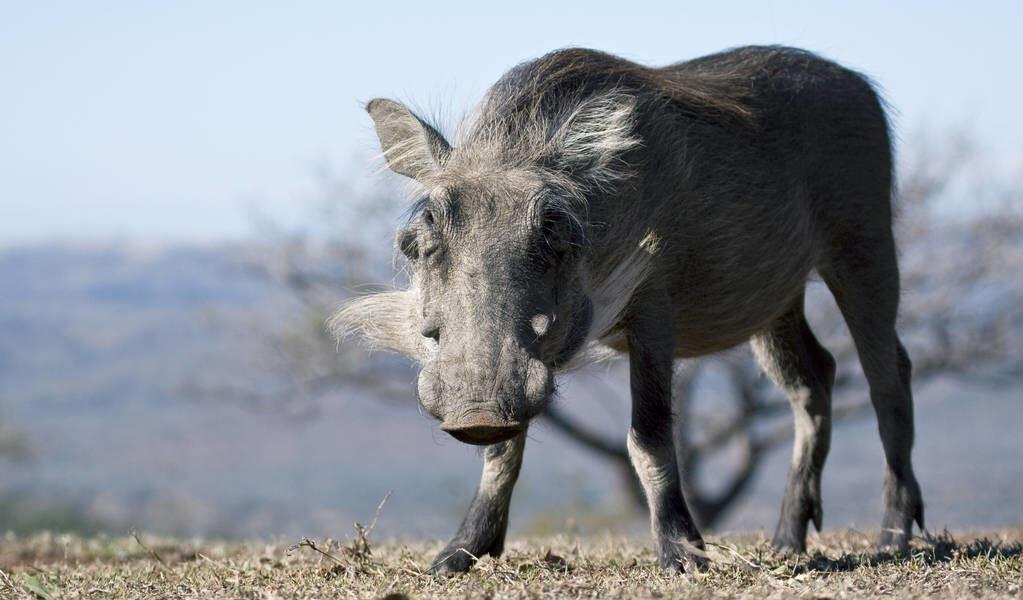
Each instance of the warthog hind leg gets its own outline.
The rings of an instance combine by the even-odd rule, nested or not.
[[[802,296],[793,309],[778,319],[769,330],[753,339],[751,345],[759,363],[765,372],[788,396],[793,412],[795,431],[793,454],[780,516],[772,542],[775,548],[784,552],[804,552],[808,521],[812,521],[819,532],[822,525],[821,474],[830,446],[831,422],[831,389],[834,380],[835,362],[829,352],[820,345],[810,329],[803,312],[803,301]]]
[[[897,335],[895,327],[899,295],[899,279],[894,242],[889,228],[885,228],[874,236],[866,236],[855,244],[851,244],[841,256],[835,256],[827,269],[820,271],[833,294],[852,335],[870,390],[870,397],[877,416],[879,431],[885,456],[884,495],[884,515],[880,540],[882,548],[907,551],[914,521],[924,529],[924,510],[921,492],[912,467],[911,454],[914,437],[913,405],[911,387],[911,361]]]

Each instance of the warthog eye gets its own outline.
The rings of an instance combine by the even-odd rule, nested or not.
[[[436,218],[432,209],[425,205],[427,199],[422,199],[416,203],[422,207],[417,219],[398,232],[397,244],[399,249],[408,259],[413,261],[428,257],[439,248],[439,243]]]
[[[410,227],[399,230],[397,238],[398,248],[408,260],[417,260],[419,256],[419,251],[416,231]]]
[[[421,335],[427,338],[433,339],[434,341],[439,343],[440,339],[440,329],[439,325],[432,321],[423,323],[420,330]]]
[[[570,213],[555,207],[547,207],[542,213],[540,231],[542,235],[542,245],[547,253],[553,254],[555,259],[562,259],[564,255],[582,244],[582,233],[580,224],[577,218]]]

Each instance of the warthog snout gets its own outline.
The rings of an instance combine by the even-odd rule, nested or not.
[[[475,411],[462,417],[445,420],[441,425],[441,429],[461,442],[476,445],[489,445],[508,440],[522,432],[525,427],[521,422],[506,419],[487,411]]]
[[[488,445],[507,440],[524,431],[529,420],[543,410],[553,390],[553,372],[541,361],[530,356],[510,339],[506,339],[503,349],[479,353],[471,359],[462,358],[461,352],[450,358],[443,357],[425,367],[419,378],[419,398],[424,408],[441,422],[441,429],[461,442],[477,445]],[[488,355],[482,359],[479,354]]]

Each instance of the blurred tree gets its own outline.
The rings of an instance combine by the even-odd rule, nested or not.
[[[11,428],[0,419],[0,460],[4,460],[21,461],[29,458],[30,454],[28,445],[23,434]]]
[[[898,202],[903,294],[899,329],[912,357],[917,385],[943,374],[991,384],[1023,376],[1023,224],[1018,187],[997,191],[971,187],[963,176],[975,153],[964,136],[949,136],[924,145],[903,165]],[[253,267],[295,294],[308,314],[300,327],[277,332],[271,368],[282,376],[282,388],[245,394],[271,401],[275,398],[314,398],[341,388],[357,387],[382,399],[412,401],[408,362],[392,355],[370,355],[353,343],[339,347],[322,326],[332,310],[370,280],[403,284],[403,272],[394,278],[390,252],[394,226],[401,214],[400,195],[387,188],[357,192],[327,170],[321,170],[317,215],[311,228],[289,232],[265,223],[279,243],[271,259]],[[687,362],[679,369],[674,385],[682,477],[694,513],[705,526],[713,526],[745,492],[769,452],[790,439],[792,430],[788,401],[760,373],[747,347],[721,355]],[[849,335],[831,298],[820,283],[810,283],[806,310],[813,330],[839,363],[834,389],[833,421],[839,421],[869,408],[867,389]],[[590,400],[554,402],[545,413],[546,422],[583,448],[608,461],[639,508],[646,506],[630,465],[623,435],[612,435],[581,415]],[[592,395],[620,405],[627,416],[628,398],[609,384],[596,384],[588,382]],[[972,198],[981,193],[1002,195],[988,200],[989,209],[978,210]],[[942,204],[957,207],[955,216],[940,216]],[[711,461],[715,466],[714,476],[704,476]]]

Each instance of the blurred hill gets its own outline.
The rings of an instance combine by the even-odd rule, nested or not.
[[[452,532],[480,474],[477,451],[447,438],[409,402],[385,402],[345,389],[319,403],[281,396],[279,403],[257,405],[207,392],[241,383],[274,388],[273,374],[263,371],[250,350],[267,345],[265,324],[285,326],[304,314],[292,297],[248,268],[272,250],[257,243],[200,246],[101,243],[31,245],[0,250],[0,420],[27,440],[29,460],[0,462],[0,529],[54,528],[123,531],[130,527],[179,534],[346,536],[354,519],[367,520],[388,489],[395,489],[379,527],[387,534],[440,536]],[[932,528],[995,526],[1020,522],[1018,498],[1023,497],[1023,463],[1016,434],[1023,429],[1023,386],[984,391],[940,381],[917,391],[919,431],[916,455]],[[614,474],[540,422],[532,429],[525,466],[513,507],[512,528],[564,527],[565,515],[614,511],[625,504]],[[878,522],[881,455],[873,418],[863,418],[837,429],[824,481],[825,524],[829,527],[859,523],[872,528]],[[749,497],[724,523],[725,528],[773,527],[789,456],[787,446],[772,456]],[[586,402],[569,381],[560,402]]]
[[[173,246],[127,244],[31,245],[0,251],[0,420],[24,435],[32,459],[22,463],[0,462],[0,498],[7,498],[6,518],[0,501],[0,529],[49,525],[38,521],[78,510],[83,528],[132,526],[181,534],[267,535],[348,532],[354,518],[367,518],[388,489],[396,488],[382,530],[440,534],[451,528],[474,491],[479,468],[476,451],[441,436],[412,403],[388,404],[343,389],[327,403],[313,405],[283,397],[273,406],[255,406],[210,392],[262,379],[272,388],[272,376],[261,372],[248,349],[267,343],[265,323],[287,323],[304,315],[281,290],[248,269],[267,251],[257,245]],[[536,475],[567,482],[568,490],[534,490],[527,477],[520,496],[526,504],[540,509],[607,495],[615,480],[577,483],[579,498],[571,498],[582,456],[562,463],[555,462]],[[589,463],[591,474],[601,466]]]

